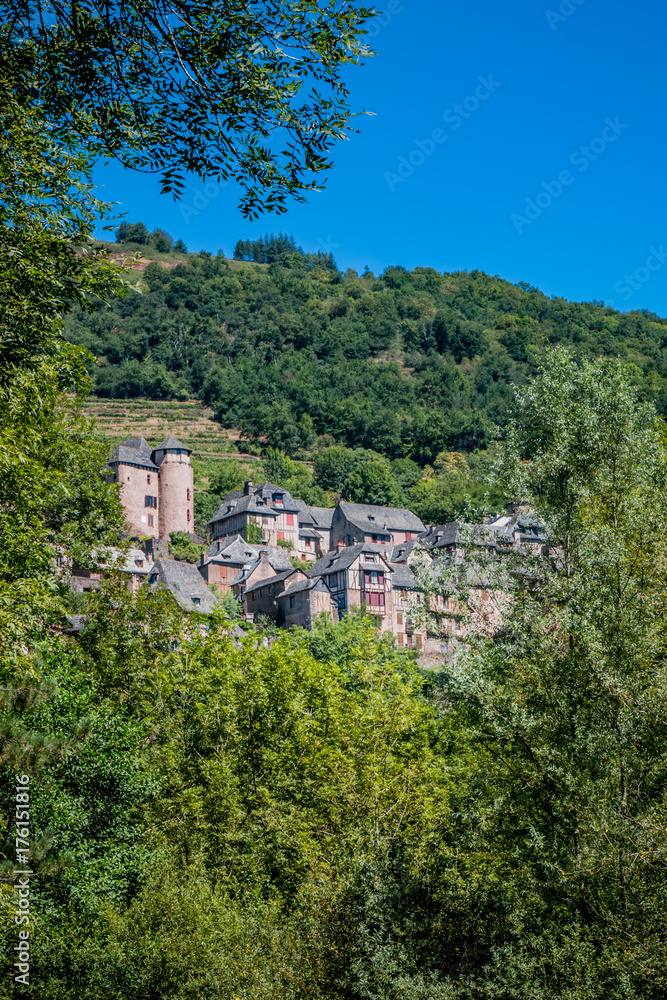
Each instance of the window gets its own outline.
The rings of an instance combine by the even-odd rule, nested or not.
[[[397,622],[398,626],[403,624],[403,613],[398,611],[397,616]]]
[[[284,539],[284,532],[282,531],[278,531],[277,534],[277,538],[280,539]]]
[[[191,492],[189,488],[187,488],[187,493],[186,497],[187,501],[190,501],[191,499]]]
[[[365,571],[364,576],[364,581],[366,585],[384,585],[384,573],[377,571]]]
[[[262,519],[261,520],[263,525],[268,525],[269,521],[269,518],[267,517],[262,517]]]
[[[148,515],[147,522],[148,520],[148,526],[150,527],[154,527],[154,516],[152,515]]]
[[[294,523],[294,515],[289,513],[287,514],[286,515],[286,519],[287,525],[293,525]]]
[[[312,544],[312,540],[307,538],[305,542],[306,548],[311,548]]]
[[[283,499],[284,495],[282,494],[274,494],[273,497],[273,501],[276,506],[283,506]]]
[[[136,560],[136,564],[139,568],[143,567],[144,563],[144,561],[142,560]]]
[[[158,578],[157,574],[152,574],[149,581],[152,584],[156,583],[158,579]]]
[[[405,540],[407,541],[411,541],[412,539],[412,533],[410,532],[406,532],[405,535]]]
[[[370,521],[375,521],[375,517],[372,515],[368,515],[369,522]]]
[[[190,510],[188,507],[187,512],[187,521],[190,522],[191,517]]]
[[[404,642],[404,635],[400,633],[399,633],[397,637],[397,640],[398,646],[403,646]]]
[[[150,474],[147,474],[146,480],[147,478],[147,484],[149,484],[149,486],[151,482],[151,478]]]
[[[368,603],[373,607],[385,607],[385,597],[384,593],[379,593],[373,592],[368,595]]]
[[[146,495],[145,498],[145,508],[152,508],[157,509],[158,503],[158,498],[154,496],[150,496]]]
[[[295,599],[294,597],[290,597],[289,600],[289,605],[290,609],[293,608],[294,608],[295,603]]]
[[[199,597],[193,597],[192,600],[193,600],[193,604],[198,607],[200,606],[201,600]]]

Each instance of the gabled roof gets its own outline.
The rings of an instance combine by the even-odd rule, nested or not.
[[[331,529],[333,517],[335,512],[335,508],[324,508],[313,506],[308,506],[306,509],[314,521],[316,528],[320,528]]]
[[[187,611],[193,611],[205,614],[211,613],[216,605],[216,599],[195,565],[179,561],[164,559],[159,559],[154,564],[148,579],[151,589],[163,588],[168,590],[176,600],[180,607]]]
[[[423,533],[420,538],[420,542],[427,548],[445,548],[456,544],[458,534],[462,524],[456,520],[440,526],[432,526]]]
[[[357,559],[363,556],[364,552],[372,552],[379,555],[386,564],[387,561],[384,555],[386,546],[370,543],[359,543],[352,546],[343,547],[338,550],[334,550],[321,557],[307,572],[308,576],[313,577],[348,569]]]
[[[418,543],[416,541],[412,540],[393,546],[390,552],[389,558],[392,563],[397,562],[406,562],[408,558]]]
[[[213,541],[200,560],[202,565],[211,562],[238,564],[243,565],[257,557],[256,547],[246,542],[241,535],[237,534]]]
[[[303,581],[298,581],[290,585],[275,597],[277,601],[294,595],[294,594],[308,590],[323,590],[331,592],[324,581],[321,577],[307,579]]]
[[[386,531],[394,530],[420,532],[426,530],[423,522],[411,511],[407,509],[351,503],[340,501],[339,508],[350,523],[365,531],[371,532],[375,530],[382,532],[386,523]]]
[[[416,578],[408,564],[404,562],[398,563],[390,563],[390,567],[392,571],[392,586],[396,588],[414,589],[418,589],[418,584]]]
[[[226,500],[222,503],[208,523],[211,524],[245,512],[253,514],[258,514],[262,516],[277,516],[277,512],[252,494],[247,496],[243,495],[237,499]]]
[[[176,449],[184,450],[191,454],[192,449],[178,440],[173,434],[169,434],[159,446],[153,451],[160,451]]]
[[[304,572],[293,568],[290,569],[283,572],[278,573],[273,576],[263,579],[253,584],[246,589],[246,595],[263,587],[273,585],[282,582],[295,573],[299,573]]]

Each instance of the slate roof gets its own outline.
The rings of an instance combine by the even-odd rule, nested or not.
[[[423,532],[425,527],[422,521],[411,511],[406,509],[351,503],[341,501],[339,505],[341,511],[350,523],[364,531],[383,530],[385,523],[388,530]]]
[[[151,589],[165,588],[172,594],[181,608],[188,611],[194,611],[204,614],[212,613],[216,605],[216,599],[195,565],[179,561],[164,559],[159,559],[153,564],[152,571],[148,578]]]
[[[201,565],[211,562],[217,562],[222,564],[231,563],[245,564],[257,557],[257,547],[246,542],[241,535],[237,534],[213,541],[200,560]]]
[[[417,580],[408,564],[401,561],[401,563],[390,563],[390,567],[393,572],[391,579],[393,588],[418,589],[418,585]]]
[[[459,530],[462,526],[460,522],[456,521],[439,526],[433,526],[428,528],[420,537],[420,542],[427,548],[444,548],[455,545],[457,540]]]
[[[359,543],[355,545],[344,547],[339,550],[334,550],[321,557],[307,572],[307,576],[314,577],[347,569],[366,551],[378,553],[384,558],[385,546],[369,543]]]
[[[142,549],[132,547],[125,553],[116,548],[112,547],[107,549],[100,549],[93,553],[94,558],[101,568],[112,568],[122,572],[135,573],[141,575],[145,575],[152,569],[153,565]]]
[[[208,523],[209,525],[240,513],[246,512],[263,516],[277,516],[280,512],[299,513],[299,507],[286,490],[269,483],[265,483],[254,487],[249,495],[245,495],[242,491],[232,491],[241,494],[237,497],[228,494]],[[276,506],[272,501],[273,492],[280,492],[284,497],[284,503]]]
[[[284,598],[292,596],[297,593],[309,590],[319,589],[328,590],[326,583],[320,578],[311,578],[304,581],[298,581],[290,585],[280,594],[276,596],[276,600],[280,600]]]
[[[157,467],[152,460],[150,448],[147,452],[133,446],[128,442],[124,442],[117,446],[113,453],[108,465],[112,466],[116,464],[128,464],[138,466],[153,471],[158,471]],[[144,440],[136,438],[130,441]]]
[[[291,575],[300,571],[290,567],[290,569],[283,572],[278,573],[271,577],[266,578],[253,584],[246,589],[246,594],[250,593],[263,587],[283,581]]]
[[[409,541],[393,546],[390,553],[389,558],[391,562],[405,562],[410,554],[411,554],[417,543],[416,541]]]
[[[274,511],[262,502],[258,503],[257,498],[252,494],[248,496],[242,495],[238,499],[224,500],[209,521],[209,525],[244,512],[266,516],[276,516]]]
[[[189,454],[193,450],[178,440],[173,434],[169,434],[159,446],[153,451],[161,451],[175,449],[186,450]]]
[[[324,508],[312,506],[308,506],[307,510],[314,522],[316,527],[330,529],[332,525],[333,516],[335,512],[335,508]]]

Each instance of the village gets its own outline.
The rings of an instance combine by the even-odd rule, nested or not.
[[[310,506],[275,484],[246,482],[243,488],[228,493],[206,526],[207,540],[194,534],[194,478],[190,448],[170,434],[154,449],[140,435],[120,443],[109,460],[107,480],[120,485],[131,547],[129,551],[109,550],[94,568],[73,567],[69,586],[78,594],[97,590],[106,570],[113,568],[127,577],[129,588],[166,589],[184,611],[210,616],[225,595],[232,594],[247,622],[271,621],[281,627],[310,629],[322,613],[337,621],[352,609],[363,609],[376,620],[379,631],[393,635],[399,648],[414,650],[423,657],[446,655],[465,636],[464,613],[473,611],[473,628],[480,633],[492,628],[499,618],[497,587],[484,572],[470,578],[468,608],[453,598],[429,595],[430,617],[415,613],[424,598],[424,579],[429,567],[462,566],[472,537],[476,548],[492,552],[532,553],[547,550],[543,526],[522,505],[485,520],[484,525],[426,525],[409,509],[339,501],[334,509]],[[170,557],[169,542],[173,532],[183,533],[196,542],[209,543],[195,564]]]

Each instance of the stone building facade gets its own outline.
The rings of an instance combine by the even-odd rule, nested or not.
[[[194,489],[193,470],[190,460],[191,450],[171,434],[158,447],[153,450],[142,436],[123,441],[115,450],[108,464],[110,469],[109,480],[120,484],[122,501],[129,530],[134,535],[160,539],[168,544],[171,531],[194,533]]]

